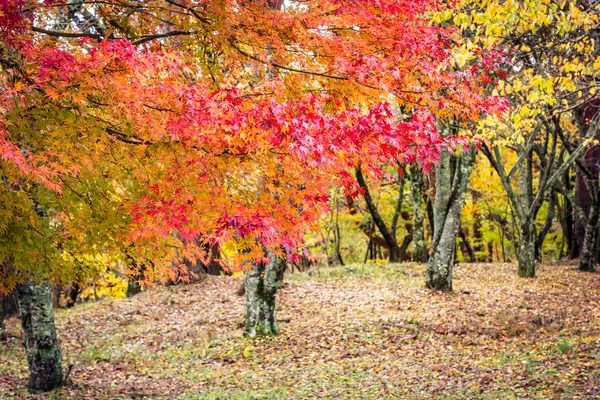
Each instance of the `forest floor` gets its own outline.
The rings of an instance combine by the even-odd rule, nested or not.
[[[340,399],[524,399],[600,399],[600,274],[579,273],[573,266],[546,265],[539,269],[538,279],[518,279],[515,265],[488,264],[460,265],[455,270],[454,294],[433,293],[424,289],[424,265],[368,265],[347,266],[291,275],[279,294],[278,313],[282,335],[253,341],[243,337],[244,298],[236,295],[242,279],[231,277],[212,277],[199,284],[155,288],[127,300],[105,300],[58,311],[57,322],[65,364],[74,364],[67,386],[54,393],[33,397],[43,399],[296,399],[317,398]],[[29,399],[25,389],[27,368],[21,339],[15,337],[0,346],[0,399]],[[18,321],[13,318],[8,321],[9,333],[19,337]]]

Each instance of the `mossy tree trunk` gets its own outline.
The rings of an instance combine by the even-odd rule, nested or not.
[[[246,311],[246,327],[245,334],[249,337],[278,334],[279,330],[276,318],[275,308],[276,304],[276,295],[279,283],[279,276],[281,271],[284,267],[284,261],[271,252],[267,252],[270,259],[269,263],[255,263],[252,270],[247,273],[245,277]]]
[[[518,270],[518,277],[535,277],[536,256],[536,229],[534,221],[522,220],[519,228],[519,240],[517,248]]]
[[[469,180],[474,167],[476,151],[472,148],[457,155],[452,155],[445,148],[436,167],[436,191],[434,203],[434,230],[432,251],[428,263],[426,286],[431,289],[446,291],[452,291],[452,271],[456,250],[456,243],[460,222],[463,207]]]
[[[600,211],[598,210],[600,204],[597,200],[595,206],[591,208],[586,226],[586,230],[580,259],[579,270],[587,272],[595,272],[596,268],[599,246],[598,227],[599,229]]]
[[[595,272],[598,259],[599,242],[600,212],[600,190],[598,189],[597,180],[594,179],[593,172],[587,171],[593,178],[586,177],[586,183],[589,188],[588,190],[591,200],[591,206],[588,213],[580,259],[579,268],[581,271],[590,272]]]
[[[270,261],[266,264],[262,262],[253,264],[253,269],[246,273],[244,281],[246,300],[246,324],[245,335],[252,338],[265,335],[274,335],[279,333],[275,310],[277,289],[283,277],[283,271],[285,267],[285,262],[271,251],[267,251],[267,256]],[[267,0],[267,6],[272,10],[280,10],[283,4],[284,0]],[[274,79],[274,72],[269,68],[266,75],[268,80]],[[267,44],[266,49],[267,54],[270,59],[270,44]]]
[[[18,292],[18,302],[30,373],[28,384],[28,388],[31,393],[37,393],[50,391],[63,385],[62,358],[56,332],[54,317],[54,311],[52,307],[52,288],[48,283],[36,284],[31,281],[19,287]]]
[[[572,143],[563,133],[559,116],[553,116],[549,121],[536,127],[523,144],[517,143],[515,149],[518,159],[508,171],[504,164],[500,147],[495,145],[491,149],[483,143],[482,150],[498,174],[515,214],[519,228],[519,237],[517,243],[518,273],[520,277],[535,277],[535,258],[537,234],[536,218],[543,203],[546,199],[550,200],[552,193],[556,188],[558,181],[574,163],[580,164],[581,157],[586,148],[586,139],[592,138],[600,122],[598,117],[581,136],[578,144]],[[539,162],[539,172],[534,194],[533,173],[534,156]],[[513,173],[518,173],[518,191],[513,185]],[[562,151],[557,152],[559,139],[569,156]]]
[[[540,161],[546,157],[539,151],[535,153],[535,147],[531,145],[528,149],[524,150],[521,162],[517,162],[518,180],[518,184],[519,190],[516,196],[521,207],[521,211],[517,210],[519,231],[517,247],[518,273],[518,277],[535,277],[536,263],[536,244],[537,236],[535,219],[543,202],[543,198],[538,202],[534,204],[533,179],[533,160],[534,154],[538,154]],[[554,148],[556,143],[556,139],[554,139]],[[532,207],[536,208],[531,212]]]
[[[413,209],[412,251],[412,261],[426,263],[429,257],[425,241],[424,228],[424,212],[422,200],[422,193],[423,183],[422,172],[417,164],[411,164],[409,177],[410,181],[411,196]]]
[[[129,276],[127,285],[126,294],[127,297],[131,297],[141,293],[142,289],[136,276],[132,277],[130,277]]]
[[[507,172],[500,148],[495,145],[490,149],[484,143],[482,150],[496,171],[505,190],[512,207],[515,212],[516,221],[518,225],[519,237],[514,239],[517,254],[518,266],[518,276],[523,277],[535,277],[536,228],[535,220],[546,194],[551,186],[548,178],[556,167],[554,162],[556,153],[556,131],[548,131],[543,149],[551,149],[548,155],[548,150],[534,152],[535,140],[540,134],[540,128],[536,128],[529,136],[525,144],[519,144],[515,146],[518,158],[513,166]],[[541,162],[548,167],[540,173],[540,177],[538,191],[534,197],[533,190],[533,158],[537,153]],[[517,189],[513,186],[514,176],[518,172],[518,180]]]

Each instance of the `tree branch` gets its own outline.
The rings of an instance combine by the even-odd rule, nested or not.
[[[104,36],[99,34],[89,33],[75,33],[60,31],[49,30],[37,27],[31,25],[31,30],[35,32],[41,33],[49,36],[58,37],[77,38],[88,37],[93,38],[99,40],[104,38]]]

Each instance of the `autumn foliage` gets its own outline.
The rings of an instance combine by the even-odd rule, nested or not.
[[[426,167],[434,163],[442,147],[455,147],[457,138],[443,138],[436,132],[435,117],[469,121],[484,113],[502,112],[504,102],[485,96],[483,89],[500,64],[494,53],[482,58],[480,67],[457,70],[450,55],[458,31],[429,24],[423,15],[440,7],[433,1],[397,1],[373,2],[316,1],[281,10],[267,10],[262,3],[150,1],[140,11],[127,2],[93,2],[82,32],[58,31],[49,27],[60,25],[61,14],[73,12],[65,2],[2,2],[2,78],[6,89],[2,93],[1,151],[3,175],[19,190],[35,192],[36,202],[47,202],[54,222],[50,234],[58,248],[76,253],[99,244],[139,257],[149,278],[163,276],[173,258],[201,258],[205,256],[197,241],[232,245],[240,258],[261,259],[263,246],[271,247],[293,259],[300,249],[304,234],[327,206],[329,184],[338,183],[355,192],[348,170],[359,161],[377,171],[383,161],[417,162]],[[113,218],[110,236],[103,232],[106,218]]]
[[[5,348],[28,359],[30,393],[138,395],[137,388],[107,385],[96,366],[105,362],[112,379],[152,360],[151,379],[140,380],[151,395],[171,397],[178,389],[222,398],[243,387],[253,398],[262,382],[266,398],[355,395],[363,398],[431,396],[571,398],[598,394],[592,343],[598,342],[597,315],[587,300],[598,296],[596,272],[600,242],[600,115],[598,95],[600,7],[591,1],[455,0],[0,0],[0,356]],[[93,311],[79,307],[55,317],[54,308],[107,297],[134,297],[131,301],[98,303]],[[65,385],[71,373],[69,355],[78,350],[74,380],[98,378],[94,389]],[[15,322],[3,323],[18,305],[23,335],[15,334]],[[1,383],[25,374],[11,361]],[[549,261],[573,259],[564,269]],[[153,281],[165,284],[141,294]],[[479,266],[456,265],[465,261],[486,263]],[[397,365],[394,351],[407,356]],[[13,346],[16,336],[26,351]],[[102,336],[91,340],[90,328]],[[247,316],[241,325],[242,302]]]

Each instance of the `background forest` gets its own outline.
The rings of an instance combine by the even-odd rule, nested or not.
[[[0,397],[117,398],[596,398],[600,395],[600,315],[597,308],[600,286],[596,271],[600,258],[600,29],[600,2],[591,0],[414,0],[218,0],[0,0]]]

